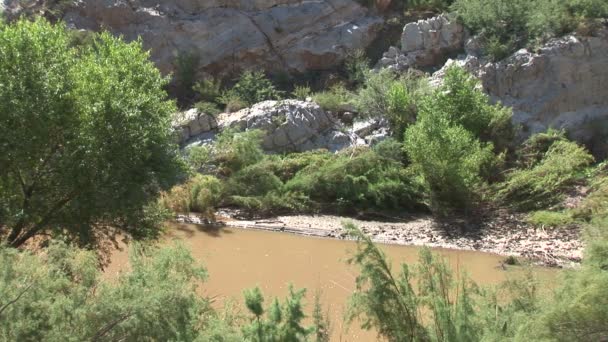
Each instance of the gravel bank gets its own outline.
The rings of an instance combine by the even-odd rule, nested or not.
[[[547,266],[570,267],[581,261],[583,246],[578,226],[559,229],[537,229],[529,227],[522,218],[512,215],[495,219],[472,228],[466,228],[466,224],[440,223],[429,216],[421,216],[407,219],[391,220],[393,222],[361,220],[338,216],[326,215],[297,215],[281,216],[260,220],[242,220],[230,218],[228,212],[220,212],[221,223],[229,227],[278,231],[304,235],[343,239],[349,238],[342,226],[343,221],[350,221],[359,227],[375,241],[381,243],[424,246],[488,252],[502,255],[526,258],[537,264]],[[181,216],[176,219],[181,222],[202,223],[195,215]]]

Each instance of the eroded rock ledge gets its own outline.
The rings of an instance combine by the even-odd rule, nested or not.
[[[178,53],[198,56],[199,61],[198,70],[218,74],[253,68],[269,71],[301,71],[331,68],[342,61],[348,50],[364,48],[372,42],[382,25],[384,19],[369,14],[367,9],[352,0],[204,0],[79,0],[74,6],[67,9],[63,17],[69,26],[80,29],[95,30],[106,29],[131,41],[141,35],[146,49],[150,49],[152,58],[163,72],[175,71],[175,60]],[[4,0],[12,3],[17,0]]]

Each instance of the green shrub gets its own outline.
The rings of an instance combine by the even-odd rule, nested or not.
[[[536,226],[545,227],[557,227],[566,225],[570,224],[574,222],[573,218],[571,214],[567,212],[543,211],[535,211],[529,215],[527,221],[532,224]]]
[[[214,148],[214,162],[229,173],[236,172],[247,166],[252,165],[260,161],[264,158],[264,153],[261,146],[263,140],[264,132],[259,130],[252,130],[244,132],[236,132],[232,130],[225,130],[218,135]]]
[[[398,78],[389,70],[381,70],[381,71],[368,73],[366,80],[363,86],[359,91],[356,100],[356,106],[362,117],[383,117],[388,119],[394,135],[400,139],[406,127],[415,120],[417,112],[417,106],[421,99],[428,94],[428,88],[424,80],[408,73]]]
[[[427,11],[442,12],[448,10],[450,6],[455,0],[399,0],[404,3],[407,10],[416,11]]]
[[[550,148],[555,142],[562,141],[568,141],[565,135],[565,131],[559,131],[550,128],[546,132],[534,134],[525,141],[516,151],[516,164],[517,168],[529,168],[535,165],[543,159]]]
[[[76,249],[54,241],[41,253],[34,254],[0,246],[0,290],[3,298],[0,325],[2,340],[13,341],[41,341],[144,340],[150,341],[195,340],[200,334],[200,327],[207,324],[207,318],[215,316],[208,299],[197,294],[199,285],[207,276],[206,270],[196,263],[189,251],[180,245],[159,249],[153,248],[131,248],[129,270],[110,281],[102,273],[94,252]]]
[[[440,215],[452,209],[468,210],[477,198],[477,188],[483,181],[482,174],[491,167],[495,160],[492,145],[482,143],[470,132],[458,125],[452,125],[444,118],[427,117],[423,116],[418,122],[407,129],[405,135],[405,149],[412,163],[412,166],[422,174],[430,192],[432,208]]]
[[[193,86],[193,90],[200,96],[201,101],[205,102],[216,103],[221,96],[222,94],[222,86],[221,81],[212,77],[204,79]]]
[[[206,114],[214,116],[216,116],[222,112],[216,103],[210,102],[200,101],[195,104],[195,108],[200,112]]]
[[[393,160],[382,157],[370,150],[361,151],[344,151],[320,164],[312,164],[304,168],[285,184],[285,190],[301,193],[318,203],[337,204],[339,209],[394,208],[413,208],[420,203],[419,190],[401,164]]]
[[[269,172],[263,163],[258,163],[245,167],[231,176],[227,183],[227,193],[232,195],[247,196],[260,196],[270,192],[280,190],[283,185],[282,181],[273,173]]]
[[[303,101],[312,96],[312,91],[310,87],[308,86],[295,86],[295,88],[293,92],[292,91],[292,96],[296,99],[301,100]]]
[[[494,143],[504,146],[513,133],[510,121],[511,112],[499,105],[491,105],[488,97],[477,88],[477,82],[461,68],[451,66],[446,73],[444,84],[428,96],[419,101],[418,110],[418,121],[405,131],[405,149],[415,169],[422,174],[430,192],[432,207],[439,213],[454,209],[467,210],[477,200],[478,186],[484,183],[491,169],[495,167],[499,160],[493,153]]]
[[[359,267],[361,273],[356,279],[356,289],[350,300],[347,318],[351,322],[356,319],[361,321],[363,329],[375,329],[381,337],[391,342],[438,341],[480,341],[483,324],[481,320],[476,319],[477,313],[474,298],[477,286],[462,275],[456,279],[445,260],[431,253],[429,249],[423,249],[420,253],[418,268],[413,269],[404,264],[400,264],[399,273],[394,272],[384,253],[372,243],[370,238],[351,224],[346,226],[352,236],[357,239],[357,249],[349,262]],[[428,315],[428,319],[423,318],[423,309]],[[417,292],[412,283],[417,283]]]
[[[214,217],[215,208],[220,204],[223,194],[224,185],[220,180],[212,176],[205,176],[198,174],[184,184],[175,187],[161,197],[160,202],[162,206],[176,213],[181,213],[196,212],[210,218]]]
[[[595,178],[590,185],[589,194],[577,207],[572,210],[572,213],[575,218],[584,220],[589,222],[595,219],[605,218],[608,217],[608,178],[604,173]]]
[[[228,106],[232,103],[234,106],[234,102],[242,101],[247,106],[251,106],[257,103],[268,100],[280,100],[283,96],[283,92],[276,89],[276,88],[269,79],[265,76],[263,72],[257,71],[245,71],[240,77],[237,83],[231,89],[227,91],[220,97],[220,101]]]
[[[357,84],[361,83],[365,80],[366,74],[369,70],[370,66],[370,60],[365,56],[365,51],[361,50],[355,50],[348,53],[344,62],[344,66],[348,80],[353,84]]]
[[[346,89],[343,84],[336,84],[330,88],[330,89],[313,95],[313,99],[319,106],[325,110],[333,112],[340,112],[349,107],[353,101],[353,94]]]
[[[516,50],[532,43],[538,42],[573,31],[582,25],[587,25],[595,19],[608,17],[608,3],[603,0],[538,0],[534,1],[516,0],[455,0],[452,6],[461,21],[475,33],[480,34],[487,55],[495,60],[500,60]]]
[[[493,142],[496,149],[500,151],[506,148],[513,139],[515,131],[511,121],[512,113],[510,109],[498,104],[492,104],[488,95],[480,89],[479,80],[471,75],[461,67],[451,66],[446,71],[443,83],[431,96],[426,98],[420,105],[421,116],[426,116],[430,112],[435,119],[446,118],[450,123],[461,125],[479,139],[484,142]]]
[[[562,199],[564,191],[569,186],[573,185],[581,176],[583,169],[593,162],[593,157],[582,147],[573,142],[558,140],[552,144],[542,160],[529,168],[514,171],[507,175],[506,181],[498,186],[499,190],[497,196],[504,203],[521,210],[529,210],[542,209],[558,203]]]

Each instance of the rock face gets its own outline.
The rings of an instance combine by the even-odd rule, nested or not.
[[[217,73],[228,73],[242,69],[257,68],[273,71],[301,71],[330,68],[342,61],[348,50],[363,48],[373,41],[384,20],[368,14],[368,10],[353,0],[182,0],[80,0],[64,11],[63,19],[73,28],[95,30],[106,29],[131,41],[141,35],[145,49],[150,49],[152,58],[163,72],[175,71],[177,55],[194,56],[198,61],[197,71]],[[0,0],[6,3],[17,3],[18,0]]]
[[[213,132],[218,128],[218,123],[215,117],[211,115],[199,112],[197,109],[193,108],[185,112],[178,114],[174,119],[173,125],[178,135],[178,142],[185,142],[192,138],[200,136],[201,134]]]
[[[594,37],[584,37],[572,35],[550,41],[536,52],[521,50],[504,60],[497,63],[488,63],[477,57],[471,56],[455,61],[450,61],[446,65],[456,63],[463,66],[479,78],[485,91],[495,100],[513,108],[514,122],[522,126],[522,139],[534,133],[545,131],[549,127],[567,130],[571,138],[585,144],[597,155],[605,155],[608,151],[606,139],[608,135],[608,78],[608,29],[602,29]],[[439,79],[444,71],[442,70],[433,75],[435,79]]]
[[[467,36],[465,28],[460,24],[454,20],[450,20],[446,15],[440,15],[429,19],[407,24],[404,28],[401,39],[401,50],[392,46],[379,62],[379,67],[389,68],[399,70],[406,70],[411,67],[423,68],[424,67],[434,66],[444,62],[447,55],[457,52],[463,49],[465,40]]]
[[[285,100],[281,101],[267,101],[259,103],[250,108],[220,117],[220,129],[235,128],[241,131],[255,129],[263,130],[267,134],[262,145],[265,150],[275,152],[299,152],[322,148],[332,151],[336,151],[349,146],[357,144],[357,139],[355,135],[346,133],[340,124],[329,114],[325,112],[315,103],[295,100]]]

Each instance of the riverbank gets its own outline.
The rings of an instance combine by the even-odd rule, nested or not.
[[[218,223],[224,226],[236,228],[265,230],[312,236],[340,239],[349,239],[342,225],[345,220],[349,220],[359,227],[376,242],[389,244],[421,246],[485,252],[526,259],[537,265],[556,267],[572,267],[581,262],[583,245],[579,227],[575,226],[557,229],[543,229],[531,227],[524,222],[523,217],[515,215],[497,215],[495,219],[476,225],[468,225],[461,222],[439,222],[430,216],[420,216],[405,218],[390,218],[390,220],[364,220],[332,215],[287,215],[255,220],[236,219],[233,212],[221,211],[218,215]],[[204,223],[197,215],[178,215],[177,222],[196,223]]]

